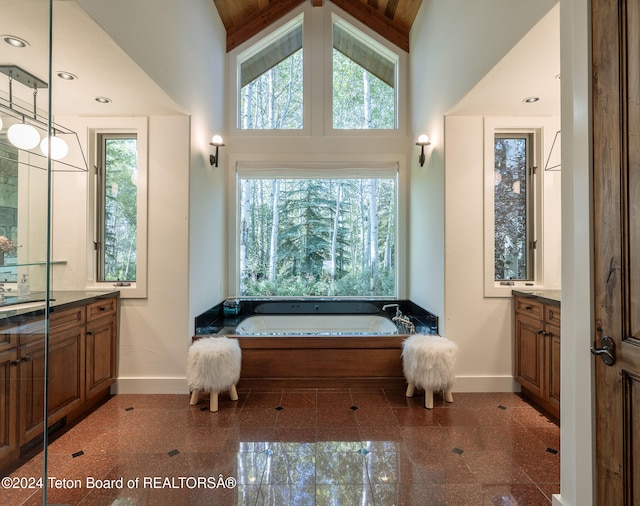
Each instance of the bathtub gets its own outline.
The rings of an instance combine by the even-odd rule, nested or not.
[[[320,315],[306,314],[304,315],[256,315],[245,318],[236,328],[234,333],[239,336],[367,336],[398,335],[398,330],[396,326],[390,319],[377,315],[344,315],[326,314]]]

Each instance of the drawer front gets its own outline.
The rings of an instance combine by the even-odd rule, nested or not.
[[[52,311],[50,315],[50,327],[53,328],[65,326],[83,325],[86,321],[85,310],[85,306],[81,306],[59,311]]]
[[[88,305],[87,306],[87,321],[91,321],[108,315],[112,315],[116,313],[117,307],[117,298],[115,297],[98,300]]]
[[[555,325],[560,326],[561,322],[561,312],[559,306],[545,305],[545,322]]]
[[[543,304],[534,300],[527,298],[516,297],[515,302],[515,308],[516,312],[529,315],[529,316],[542,319],[543,315]]]

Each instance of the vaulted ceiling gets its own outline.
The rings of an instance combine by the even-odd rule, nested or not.
[[[330,1],[361,22],[405,51],[409,52],[409,32],[423,0],[213,0],[227,32],[227,51],[232,50],[270,25],[299,5],[305,2],[310,2],[315,7],[322,7],[323,3]]]

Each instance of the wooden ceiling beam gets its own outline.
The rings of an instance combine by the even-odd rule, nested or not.
[[[365,3],[356,2],[352,0],[330,0],[336,5],[352,16],[406,52],[409,52],[409,34],[408,30]]]
[[[246,19],[242,24],[231,27],[227,30],[227,52],[232,50],[275,22],[294,8],[306,0],[279,0],[274,2],[269,3],[268,6],[257,11]]]

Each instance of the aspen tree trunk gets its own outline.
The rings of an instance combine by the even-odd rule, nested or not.
[[[274,281],[276,276],[277,259],[278,228],[279,226],[279,209],[278,207],[280,191],[280,180],[274,179],[271,184],[272,200],[273,203],[272,208],[272,219],[270,239],[269,268],[269,280]]]
[[[250,210],[250,202],[249,197],[251,193],[250,188],[250,181],[246,179],[242,183],[242,200],[241,205],[240,228],[240,294],[243,294],[246,290],[246,279],[248,275],[248,258],[249,254],[248,250],[249,230],[249,220],[251,215]]]
[[[378,271],[377,251],[378,239],[377,197],[377,179],[372,179],[369,183],[369,211],[370,235],[369,246],[370,268],[370,290],[374,289]]]
[[[334,281],[336,272],[337,254],[337,243],[338,229],[340,217],[340,210],[342,198],[342,186],[340,182],[337,183],[336,198],[336,209],[334,221],[332,241],[331,248],[331,278],[332,282]]]

